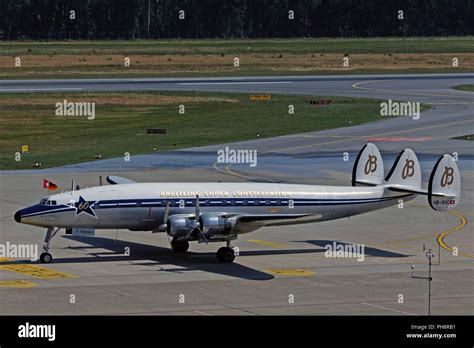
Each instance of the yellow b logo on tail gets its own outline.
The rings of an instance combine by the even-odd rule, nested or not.
[[[454,169],[451,167],[445,167],[445,169],[443,175],[442,175],[440,183],[442,187],[445,187],[452,184],[454,180]]]
[[[414,175],[415,171],[414,164],[414,160],[411,160],[407,159],[405,164],[402,170],[402,174],[401,175],[403,179],[406,179],[407,177],[411,177]]]
[[[374,155],[370,155],[369,153],[368,158],[368,159],[365,165],[364,171],[366,175],[367,175],[372,172],[375,172],[377,168],[377,157]]]

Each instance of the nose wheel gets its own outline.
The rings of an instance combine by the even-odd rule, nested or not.
[[[43,252],[40,256],[40,261],[43,263],[50,263],[52,260],[52,256],[51,254],[47,252]]]
[[[40,257],[40,261],[43,263],[50,263],[53,259],[52,255],[48,252],[50,247],[50,243],[52,239],[57,233],[60,229],[61,228],[57,228],[49,227],[47,230],[45,238],[43,245],[43,249],[41,254]]]

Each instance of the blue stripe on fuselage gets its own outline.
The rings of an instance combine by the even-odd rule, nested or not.
[[[52,213],[62,212],[71,210],[71,211],[75,210],[75,208],[70,206],[64,205],[49,206],[40,204],[39,204],[20,210],[21,217],[28,217],[40,215],[44,215]]]
[[[398,196],[375,198],[349,199],[294,199],[288,198],[284,199],[254,198],[225,198],[219,199],[213,198],[212,199],[199,200],[199,204],[203,207],[225,207],[232,206],[245,207],[258,206],[262,207],[277,206],[288,206],[288,202],[292,200],[295,206],[310,206],[333,205],[364,204],[382,202],[411,196],[411,194]],[[170,202],[170,206],[179,205],[180,201],[184,201],[186,206],[190,207],[194,206],[194,200],[189,201],[190,197],[180,199],[134,199],[112,200],[98,201],[93,205],[92,209],[128,208],[135,207],[139,208],[148,207],[164,207],[166,202]],[[72,211],[76,210],[75,208],[67,205],[50,206],[38,204],[24,209],[20,211],[22,217],[27,217]]]
[[[306,206],[357,204],[373,203],[386,201],[411,196],[411,194],[398,196],[375,198],[349,199],[294,199],[288,198],[284,199],[252,198],[218,198],[200,199],[199,204],[204,207],[209,206],[287,206],[291,199],[295,205]],[[188,200],[191,198],[183,198],[179,199],[147,199],[109,200],[96,202],[94,209],[104,209],[122,207],[164,207],[167,201],[171,206],[178,205],[182,200],[188,208],[194,206],[195,200]]]

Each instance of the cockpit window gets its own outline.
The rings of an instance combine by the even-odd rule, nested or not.
[[[40,203],[39,204],[51,206],[53,206],[57,205],[57,201],[53,200],[50,200],[50,199],[46,197],[46,198],[41,199]]]

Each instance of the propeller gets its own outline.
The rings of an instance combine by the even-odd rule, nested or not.
[[[208,241],[206,237],[201,228],[200,219],[200,214],[199,195],[196,195],[195,202],[195,213],[193,217],[189,218],[193,220],[191,226],[192,227],[187,234],[183,239],[187,240],[193,232],[197,232],[202,239],[208,244]],[[169,232],[169,224],[168,219],[169,221],[170,205],[168,201],[165,207],[163,219],[163,224],[160,225],[157,231],[161,232],[165,232]],[[169,240],[169,235],[167,233],[168,238]]]
[[[169,209],[169,203],[167,200],[165,208],[163,221],[164,223],[164,230],[167,231],[168,227]],[[170,245],[171,247],[171,241],[170,237],[168,233],[166,233],[167,238]],[[161,229],[161,226],[160,227]]]
[[[169,202],[166,202],[166,203],[163,220],[163,224],[162,224],[158,227],[157,232],[164,232],[168,231],[168,227],[169,211]]]
[[[195,204],[194,226],[194,228],[189,232],[189,236],[193,231],[197,231],[198,233],[206,243],[207,245],[208,243],[208,241],[206,237],[201,228],[200,219],[200,210],[199,199],[199,195],[196,195]]]

